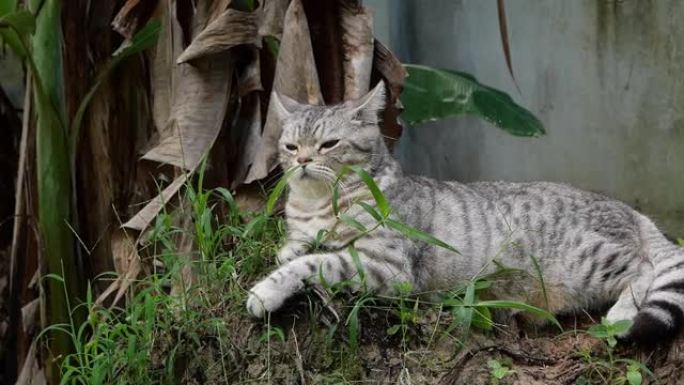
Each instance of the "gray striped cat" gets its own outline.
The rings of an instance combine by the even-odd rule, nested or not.
[[[281,266],[250,289],[247,309],[255,318],[279,309],[288,298],[302,289],[307,281],[319,282],[321,276],[330,284],[353,278],[359,273],[347,247],[360,231],[339,221],[333,213],[331,193],[336,176],[344,165],[358,165],[368,170],[391,204],[393,218],[431,234],[458,249],[460,254],[409,239],[390,229],[381,227],[354,242],[362,264],[367,287],[381,294],[393,294],[398,283],[409,281],[417,294],[454,288],[478,275],[494,272],[498,264],[535,274],[540,267],[546,284],[544,294],[536,279],[520,280],[516,289],[500,294],[561,313],[613,304],[607,315],[608,321],[633,320],[633,325],[624,337],[640,342],[675,336],[684,319],[684,249],[668,241],[650,219],[622,203],[604,196],[556,183],[521,183],[483,182],[467,184],[404,174],[385,146],[378,124],[378,114],[384,107],[385,85],[381,83],[363,98],[333,106],[314,106],[301,104],[285,96],[273,94],[274,106],[282,122],[282,134],[278,144],[279,160],[285,170],[298,166],[290,180],[286,208],[288,238],[277,257]],[[339,208],[369,228],[378,222],[355,202],[374,203],[367,187],[355,173],[343,178]],[[323,243],[325,252],[311,252],[310,247],[321,230],[330,230]]]

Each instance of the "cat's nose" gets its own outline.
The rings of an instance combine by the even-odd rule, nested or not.
[[[301,165],[304,165],[312,162],[312,158],[307,156],[301,156],[296,158],[297,162]]]

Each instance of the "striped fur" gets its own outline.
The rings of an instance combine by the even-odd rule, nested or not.
[[[417,293],[448,289],[479,274],[494,272],[498,264],[536,274],[536,263],[541,269],[550,293],[548,307],[555,312],[570,312],[614,303],[606,317],[613,321],[625,319],[635,321],[625,337],[641,342],[674,336],[684,321],[684,250],[666,239],[651,220],[619,201],[557,183],[520,183],[486,182],[464,184],[404,174],[385,146],[378,127],[377,117],[384,104],[384,84],[380,84],[362,99],[330,107],[302,105],[284,96],[272,95],[284,128],[279,143],[280,162],[285,169],[304,164],[290,180],[286,211],[289,237],[277,256],[281,266],[251,289],[247,304],[249,312],[257,318],[277,309],[309,280],[323,278],[330,284],[358,276],[358,270],[346,247],[354,239],[368,287],[381,293],[393,294],[397,283],[409,281]],[[429,233],[459,249],[460,254],[405,238],[383,226],[358,240],[359,231],[336,220],[332,210],[331,187],[341,166],[354,164],[367,169],[393,206],[393,218]],[[355,202],[374,202],[365,185],[353,174],[342,180],[341,209],[370,229],[377,222]],[[518,289],[500,295],[532,302],[541,295],[534,279],[518,282]],[[330,232],[323,240],[327,252],[309,253],[309,247],[322,230]]]

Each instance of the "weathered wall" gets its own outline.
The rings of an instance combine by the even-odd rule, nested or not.
[[[500,41],[495,1],[415,0],[365,1],[377,10],[380,32],[404,61],[462,70],[473,74],[484,83],[504,90],[537,115],[545,124],[549,134],[539,139],[515,138],[474,118],[460,118],[417,126],[406,130],[398,155],[408,170],[443,178],[453,178],[463,181],[500,179],[515,181],[546,180],[567,182],[583,188],[603,192],[623,200],[651,215],[673,236],[684,236],[684,0],[520,0],[506,2],[513,64],[521,92],[517,93],[506,68]]]

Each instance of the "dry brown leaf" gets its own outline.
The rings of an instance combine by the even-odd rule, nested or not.
[[[40,308],[40,299],[36,298],[22,307],[21,310],[23,330],[27,333],[29,333],[34,330],[38,321],[38,312]]]
[[[196,60],[191,64],[180,64],[179,81],[175,91],[175,96],[169,123],[171,128],[165,132],[168,136],[162,138],[160,143],[145,154],[143,159],[169,164],[190,171],[194,170],[211,147],[215,140],[223,124],[226,113],[232,78],[233,66],[229,53],[223,53]]]
[[[373,31],[373,20],[370,12],[355,1],[341,1],[340,6],[340,24],[342,32],[343,58],[344,84],[344,99],[347,100],[360,98],[368,92],[370,84],[370,80],[373,61],[374,42]]]
[[[378,76],[384,79],[388,88],[388,102],[387,106],[383,112],[383,116],[381,128],[382,132],[386,139],[386,142],[391,149],[402,133],[402,127],[398,119],[403,107],[400,101],[400,96],[403,89],[404,80],[407,75],[405,68],[389,49],[375,39],[374,48],[373,68],[374,76]]]
[[[157,5],[157,0],[129,0],[124,3],[112,22],[113,29],[127,39],[132,39],[133,35],[145,24],[152,14]]]
[[[261,132],[261,108],[259,95],[251,95],[243,98],[242,102],[241,111],[233,129],[234,133],[240,137],[239,150],[242,155],[238,158],[233,180],[231,184],[233,188],[241,184],[246,178],[249,167],[249,160],[254,159],[259,149],[259,140]]]
[[[312,49],[309,29],[303,7],[300,0],[293,0],[287,10],[285,17],[285,27],[283,33],[275,72],[274,87],[277,91],[305,103],[314,104],[322,104],[323,100]],[[253,163],[245,182],[248,183],[266,177],[271,170],[276,166],[276,144],[281,132],[281,126],[275,114],[271,113],[266,116],[266,121],[255,159],[248,159],[248,163]],[[271,101],[269,105],[269,112],[274,108]]]
[[[225,11],[232,1],[230,0],[194,0],[186,2],[192,4],[192,10],[191,14],[183,15],[179,15],[177,16],[191,17],[191,28],[190,35],[193,39],[199,35],[201,31],[205,29],[210,24],[215,20]]]
[[[194,38],[192,42],[178,58],[177,63],[183,63],[209,55],[225,51],[237,45],[244,44],[252,44],[261,48],[261,39],[258,33],[258,27],[260,19],[260,14],[256,12],[244,12],[233,9],[228,9],[212,22]]]
[[[183,185],[188,177],[187,173],[178,177],[157,196],[153,198],[149,203],[132,218],[122,226],[127,228],[136,230],[141,232],[147,228],[164,206],[178,191]],[[111,242],[115,242],[113,238]]]
[[[39,365],[39,361],[37,357],[36,340],[31,344],[23,365],[16,382],[15,385],[44,385],[47,383],[44,371]]]
[[[259,32],[261,36],[273,36],[279,39],[281,39],[283,31],[283,25],[286,11],[290,0],[264,0],[262,3],[262,19],[259,28]]]
[[[145,159],[168,164],[189,171],[176,180],[123,226],[143,232],[161,209],[180,188],[190,174],[194,172],[205,155],[209,152],[223,125],[228,105],[233,73],[233,65],[230,53],[224,52],[194,60],[192,64],[186,63],[175,65],[175,56],[179,51],[183,33],[179,22],[175,14],[175,1],[170,0],[161,6],[160,13],[167,31],[163,33],[155,51],[153,65],[154,119],[160,134],[159,143],[142,156]],[[218,2],[198,2],[193,20],[193,31],[199,36],[198,28],[209,20],[213,20],[208,24],[220,23],[221,18],[214,15],[228,15],[228,20],[236,14],[224,10],[229,2],[222,0]]]
[[[153,107],[153,118],[157,131],[164,136],[163,131],[167,128],[173,101],[174,88],[178,83],[178,70],[176,64],[176,59],[183,50],[182,43],[183,39],[181,27],[174,15],[175,1],[160,1],[158,11],[161,24],[160,34],[155,47],[149,51],[151,65],[150,69],[151,87]]]
[[[95,304],[102,304],[113,292],[117,293],[110,306],[115,306],[123,296],[132,283],[134,282],[141,270],[141,261],[137,250],[136,243],[132,236],[121,229],[116,229],[111,237],[111,248],[115,266],[118,276],[96,300]]]
[[[41,277],[40,269],[39,268],[34,271],[34,273],[27,286],[29,289],[33,289],[37,288],[39,282]]]
[[[403,89],[404,81],[408,74],[402,64],[394,55],[394,54],[379,41],[375,39],[374,46],[374,53],[373,66],[387,83],[389,90],[389,94],[392,100],[392,105],[398,108],[403,108],[400,102],[399,98]]]
[[[247,53],[252,57],[248,64],[244,67],[239,75],[238,82],[238,96],[241,98],[250,93],[256,91],[263,91],[263,88],[261,80],[261,75],[260,56],[259,52],[255,47],[247,52],[245,52],[245,56]]]

